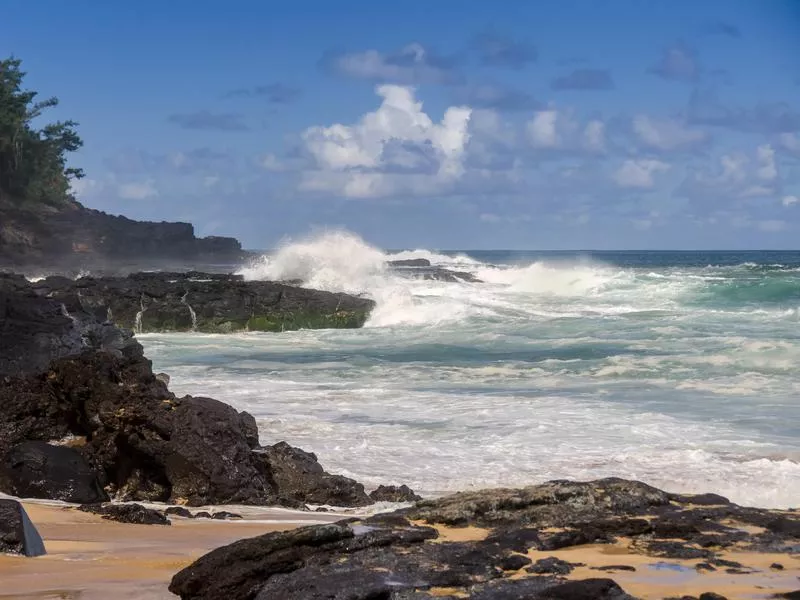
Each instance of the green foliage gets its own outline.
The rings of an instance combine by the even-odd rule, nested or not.
[[[0,62],[0,199],[7,199],[17,203],[28,202],[57,204],[69,198],[70,179],[83,177],[83,171],[66,165],[67,154],[82,147],[82,141],[75,130],[77,124],[72,121],[55,122],[38,129],[32,123],[47,109],[58,105],[57,97],[36,102],[37,92],[22,90],[22,84],[25,74],[20,69],[21,61],[13,57]]]

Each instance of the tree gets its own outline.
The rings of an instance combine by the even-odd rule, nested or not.
[[[21,89],[25,73],[20,70],[21,60],[12,57],[0,62],[0,199],[7,199],[17,203],[29,202],[57,204],[70,198],[69,188],[71,179],[80,179],[84,174],[81,169],[67,167],[67,153],[77,151],[83,144],[75,129],[78,124],[73,121],[56,122],[37,129],[33,122],[40,117],[46,109],[57,106],[58,101],[55,97],[35,103],[37,92]]]

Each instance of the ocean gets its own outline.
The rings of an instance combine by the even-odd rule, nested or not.
[[[216,397],[256,416],[264,444],[282,440],[316,453],[327,470],[356,478],[369,488],[382,483],[407,484],[423,495],[498,486],[522,486],[552,479],[588,479],[611,476],[638,479],[673,492],[718,492],[741,504],[770,507],[800,506],[800,252],[671,252],[382,251],[347,233],[333,232],[281,247],[240,270],[249,279],[301,279],[307,287],[366,295],[378,303],[364,329],[223,335],[151,334],[139,336],[156,370],[169,373],[174,393]],[[437,266],[474,275],[481,283],[419,280],[386,265],[387,260],[425,258]]]

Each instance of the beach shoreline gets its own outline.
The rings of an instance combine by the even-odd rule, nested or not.
[[[22,501],[23,506],[44,540],[47,555],[37,557],[0,555],[0,599],[71,599],[90,600],[111,598],[127,600],[175,598],[166,588],[175,573],[209,551],[242,538],[314,524],[328,523],[348,516],[340,513],[312,513],[275,508],[256,507],[241,520],[226,520],[171,518],[171,526],[130,524],[108,521],[97,515],[80,511],[74,506],[53,503]]]

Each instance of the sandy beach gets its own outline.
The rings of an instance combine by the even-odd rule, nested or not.
[[[176,599],[166,588],[174,574],[208,551],[239,539],[310,524],[329,522],[341,519],[342,515],[326,513],[307,513],[278,509],[261,509],[245,511],[245,519],[228,521],[173,518],[171,526],[122,524],[105,520],[97,515],[81,512],[71,507],[24,501],[26,511],[44,539],[47,555],[34,558],[0,555],[0,599],[55,599],[106,600],[110,598],[125,600]]]

